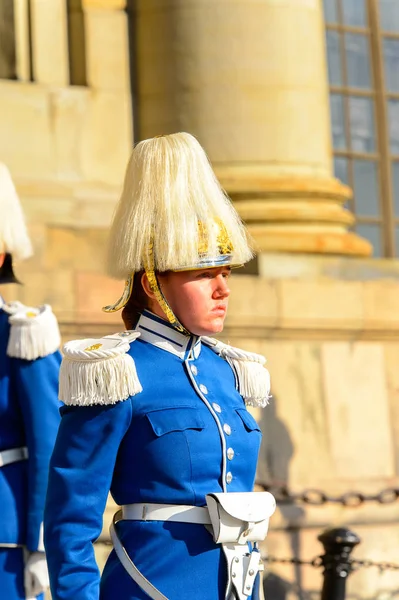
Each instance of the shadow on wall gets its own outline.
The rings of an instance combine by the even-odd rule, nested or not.
[[[271,572],[264,581],[264,592],[265,598],[271,598],[274,600],[287,600],[288,593],[291,591],[291,585],[287,582],[275,574]]]
[[[286,600],[291,599],[295,596],[304,600],[320,600],[320,591],[309,591],[305,592],[299,589],[295,584],[291,584],[274,573],[270,573],[266,578],[264,582],[264,593],[266,600]]]
[[[258,481],[274,487],[289,486],[289,470],[290,462],[294,453],[294,447],[288,429],[278,416],[277,411],[278,399],[273,396],[268,407],[262,414],[261,426],[263,434],[258,471]],[[310,598],[303,589],[301,567],[295,564],[294,571],[295,575],[294,582],[289,582],[272,573],[265,578],[264,585],[265,595],[276,600],[286,600],[288,593],[294,590],[299,600],[306,600]],[[299,519],[304,513],[303,509],[297,506],[289,505],[280,505],[279,509],[287,522]],[[292,529],[286,533],[290,536],[291,556],[301,556],[299,529]]]

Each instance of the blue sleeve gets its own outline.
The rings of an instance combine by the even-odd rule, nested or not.
[[[28,451],[28,505],[26,546],[29,551],[44,550],[42,535],[43,514],[47,485],[49,463],[59,424],[58,380],[61,355],[58,351],[48,356],[31,361],[19,359],[12,359],[13,378],[22,415]]]
[[[101,532],[103,515],[112,479],[114,467],[120,443],[130,424],[131,416],[131,402],[128,400],[114,405],[101,405],[85,407],[66,407],[62,409],[62,419],[50,465],[49,480],[45,511],[44,534],[51,588],[53,600],[99,600],[99,572],[95,560],[93,544]]]

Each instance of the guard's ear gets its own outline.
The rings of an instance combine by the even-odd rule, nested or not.
[[[1,253],[0,256],[0,268],[2,267],[5,257],[5,253]]]
[[[144,272],[141,277],[141,284],[145,293],[150,299],[155,300],[156,300],[156,297],[152,289],[150,284],[146,273]]]

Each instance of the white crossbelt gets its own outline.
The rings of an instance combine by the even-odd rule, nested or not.
[[[2,451],[0,453],[0,468],[18,461],[24,460],[28,458],[28,449],[25,447],[19,447],[21,448],[16,448],[8,450]]]
[[[160,591],[155,588],[138,569],[130,558],[127,552],[119,538],[115,528],[116,523],[122,519],[123,519],[123,511],[119,510],[114,516],[110,528],[110,536],[116,554],[122,565],[133,580],[152,600],[169,600]]]
[[[119,538],[115,528],[116,523],[121,520],[156,521],[169,521],[207,525],[211,523],[207,507],[199,507],[188,505],[147,504],[137,503],[122,506],[121,510],[115,514],[110,529],[110,534],[114,549],[121,563],[131,577],[144,592],[153,600],[168,600],[138,569],[129,556]]]

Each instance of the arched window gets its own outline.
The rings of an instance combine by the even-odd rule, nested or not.
[[[354,189],[354,198],[349,207],[356,215],[356,231],[373,243],[375,256],[399,256],[399,0],[323,0],[326,33],[335,175]]]

